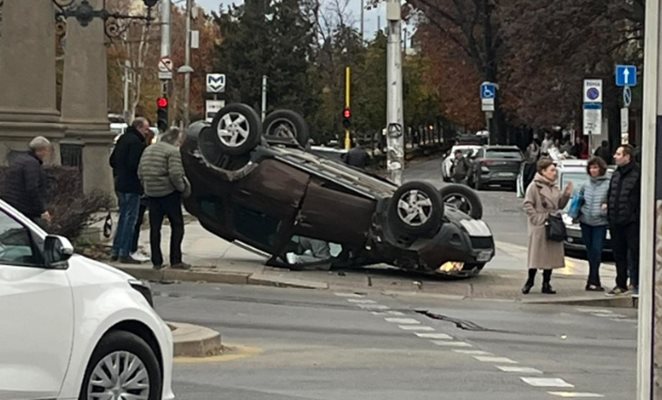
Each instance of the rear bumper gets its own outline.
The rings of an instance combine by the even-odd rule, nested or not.
[[[480,179],[481,183],[487,184],[494,183],[494,184],[499,183],[503,184],[505,183],[512,184],[516,183],[518,172],[503,172],[491,171],[489,172],[481,172]]]
[[[564,242],[564,247],[566,250],[577,251],[586,251],[586,246],[583,240],[582,235],[580,229],[571,229],[566,226],[567,236],[566,240]],[[612,251],[611,242],[609,236],[605,241],[603,248],[603,253],[611,253]]]

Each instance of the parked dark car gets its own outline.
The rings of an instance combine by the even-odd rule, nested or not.
[[[474,172],[470,182],[476,190],[480,190],[490,185],[508,186],[514,189],[516,185],[517,178],[523,158],[522,154],[518,147],[514,146],[484,146],[475,155],[473,159],[473,168]]]
[[[230,104],[217,113],[211,124],[196,122],[187,129],[187,139],[182,148],[183,163],[192,186],[192,195],[185,200],[185,207],[209,231],[228,241],[238,241],[271,255],[270,264],[286,262],[285,254],[292,248],[294,235],[339,244],[343,249],[337,260],[345,265],[365,265],[384,263],[415,271],[463,276],[476,275],[494,255],[494,241],[490,229],[483,221],[469,217],[462,209],[474,215],[481,211],[479,198],[467,187],[456,191],[453,184],[440,191],[426,182],[409,182],[399,187],[389,182],[330,159],[307,152],[302,147],[300,130],[308,127],[291,125],[289,142],[282,134],[275,138],[263,129],[260,119],[253,109],[243,104]]]

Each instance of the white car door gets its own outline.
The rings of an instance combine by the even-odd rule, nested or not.
[[[15,400],[57,398],[68,367],[72,344],[74,319],[73,297],[66,271],[45,268],[41,262],[41,254],[34,240],[41,240],[18,220],[0,207],[0,400]]]

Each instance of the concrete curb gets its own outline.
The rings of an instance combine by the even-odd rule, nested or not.
[[[263,274],[257,274],[219,271],[209,272],[194,269],[190,270],[180,270],[166,269],[158,271],[151,268],[139,267],[134,267],[122,265],[115,265],[115,267],[139,279],[154,281],[175,281],[198,282],[252,285],[268,286],[290,288],[315,289],[328,289],[329,285],[323,282],[311,281],[278,276],[271,276]]]
[[[221,336],[219,332],[212,330],[208,328],[196,325],[181,323],[168,322],[167,325],[171,328],[173,337],[174,347],[174,357],[210,357],[220,355],[223,349],[221,341]]]
[[[531,300],[522,300],[522,303],[527,304],[547,304],[572,305],[594,307],[621,308],[637,308],[638,300],[629,296],[616,296],[614,297],[594,298],[572,297],[553,299],[537,300],[539,299]]]

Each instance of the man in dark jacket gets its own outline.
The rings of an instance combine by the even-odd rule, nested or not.
[[[613,295],[625,294],[628,290],[627,281],[629,275],[632,293],[638,295],[639,261],[640,192],[641,180],[640,168],[634,160],[634,149],[629,145],[620,146],[614,155],[615,162],[618,167],[611,177],[608,200],[608,217],[612,239],[611,240],[617,270],[616,285],[608,294]]]
[[[362,169],[366,167],[368,162],[368,155],[366,151],[356,141],[352,141],[352,147],[343,157],[345,163],[351,166]]]
[[[611,152],[609,148],[609,144],[607,140],[603,140],[600,147],[599,147],[595,150],[594,155],[599,157],[603,159],[608,165],[611,165],[613,161],[612,159]]]
[[[137,118],[116,143],[110,158],[110,162],[115,178],[115,189],[118,195],[119,205],[119,219],[111,253],[111,260],[119,260],[124,263],[135,264],[140,262],[129,257],[140,205],[140,198],[143,191],[138,175],[138,167],[141,156],[145,148],[145,138],[149,133],[149,125],[147,120],[143,118]]]
[[[467,184],[468,178],[471,172],[471,164],[464,155],[461,150],[456,150],[454,154],[455,158],[452,168],[452,179],[454,183]]]
[[[52,146],[49,140],[39,135],[29,142],[29,152],[19,154],[11,160],[1,198],[32,220],[43,227],[43,222],[50,222],[51,216],[46,209],[46,192],[47,178],[42,166],[43,162],[49,158],[52,152]]]

